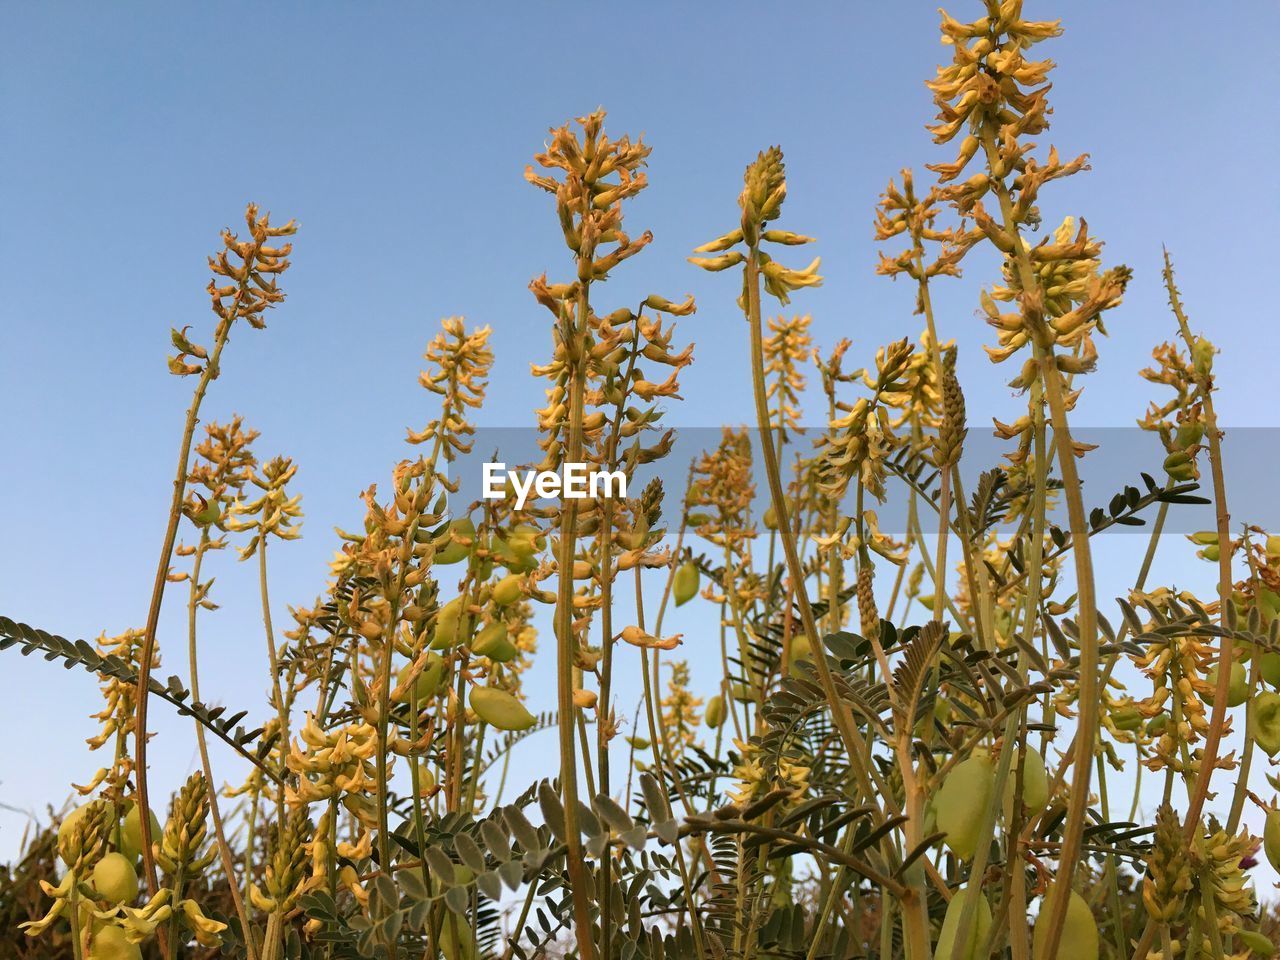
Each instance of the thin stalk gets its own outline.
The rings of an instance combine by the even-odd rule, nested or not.
[[[777,459],[772,443],[761,443],[775,515],[789,575],[795,587],[803,627],[810,644],[821,685],[850,759],[850,765],[867,795],[874,795],[861,759],[867,752],[847,704],[840,696],[827,663],[826,653],[804,585],[804,574],[795,541]],[[753,243],[746,262],[748,320],[751,334],[752,376],[757,417],[762,432],[768,429],[769,415],[763,366],[763,344],[758,267],[759,249]],[[928,960],[930,953],[928,921],[925,905],[915,891],[905,890],[901,900],[909,956],[915,960]]]
[[[575,639],[573,631],[573,568],[576,549],[578,500],[566,498],[561,505],[555,631],[557,646],[557,691],[561,790],[567,840],[566,862],[575,920],[575,934],[581,960],[594,960],[595,945],[593,940],[589,898],[581,839],[578,829],[578,773],[574,739],[577,711],[573,699],[573,672],[576,660]],[[565,315],[561,330],[562,344],[568,358],[569,370],[568,436],[565,451],[565,463],[581,463],[583,458],[583,428],[586,370],[582,346],[589,310],[589,280],[579,281],[574,323]]]
[[[218,855],[228,882],[228,887],[246,946],[248,960],[256,960],[256,944],[240,889],[235,879],[233,856],[227,840],[203,725],[196,721],[195,730],[202,771],[205,778]],[[188,603],[188,659],[192,701],[203,702],[200,694],[197,646],[197,617],[199,605],[199,586],[203,560],[210,541],[208,528],[202,531],[193,562]]]

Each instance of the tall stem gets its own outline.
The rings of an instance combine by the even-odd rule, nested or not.
[[[203,724],[196,720],[195,730],[202,771],[205,778],[217,848],[237,917],[240,923],[248,960],[256,960],[256,943],[239,886],[236,882],[231,848],[226,837]],[[205,529],[197,546],[191,575],[188,605],[188,656],[191,692],[193,702],[203,702],[200,694],[197,645],[197,617],[199,606],[202,563],[210,541],[209,530]]]
[[[573,570],[576,545],[578,500],[565,498],[561,507],[555,630],[557,645],[557,692],[561,790],[567,841],[567,865],[575,918],[575,933],[581,960],[593,960],[594,954],[589,898],[581,839],[578,829],[578,793],[576,751],[574,739],[577,712],[573,699],[573,677],[576,659],[576,642],[573,631]],[[574,318],[565,317],[560,330],[569,372],[569,416],[565,463],[581,463],[583,454],[583,429],[586,367],[583,346],[589,311],[589,282],[583,278],[580,282]]]
[[[875,795],[862,761],[868,754],[848,704],[841,698],[828,665],[826,653],[804,585],[805,575],[798,553],[774,445],[768,441],[770,434],[770,412],[768,407],[764,370],[758,263],[759,249],[752,244],[746,263],[747,297],[747,317],[750,328],[753,390],[758,424],[763,440],[761,444],[779,537],[799,608],[803,628],[811,648],[820,683],[850,760],[850,767],[861,782],[861,787],[868,796]],[[922,901],[915,891],[907,890],[901,900],[909,956],[915,960],[927,960],[930,956],[928,918]]]

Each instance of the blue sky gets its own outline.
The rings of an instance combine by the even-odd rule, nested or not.
[[[629,304],[649,292],[697,296],[701,308],[680,330],[699,345],[667,422],[706,427],[748,416],[747,341],[730,282],[686,265],[691,247],[733,226],[742,167],[761,147],[781,142],[788,159],[790,193],[783,225],[818,237],[827,283],[796,298],[823,346],[847,335],[861,364],[886,340],[919,333],[908,287],[873,276],[872,206],[890,175],[952,156],[923,130],[933,111],[923,83],[944,56],[932,2],[801,4],[653,4],[591,9],[565,3],[474,7],[395,4],[7,5],[0,34],[0,269],[0,370],[9,400],[0,416],[7,466],[0,504],[0,612],[76,638],[142,624],[189,385],[164,372],[169,327],[191,324],[197,337],[209,331],[205,258],[250,199],[301,224],[284,304],[263,332],[237,331],[205,408],[206,420],[240,412],[262,433],[258,453],[294,456],[307,517],[304,540],[273,552],[278,619],[322,590],[335,526],[359,517],[356,494],[404,456],[403,427],[423,425],[434,407],[415,382],[422,349],[446,314],[493,326],[498,358],[483,425],[525,426],[542,394],[527,365],[547,355],[551,331],[525,286],[534,275],[566,276],[570,266],[548,199],[520,177],[550,126],[604,104],[613,133],[646,134],[651,186],[627,214],[630,231],[653,229],[656,241],[601,291],[607,305]],[[1067,35],[1041,48],[1058,62],[1051,141],[1065,154],[1092,153],[1094,171],[1045,191],[1045,222],[1084,214],[1111,262],[1129,263],[1136,277],[1075,416],[1080,425],[1125,427],[1144,411],[1147,394],[1136,373],[1171,328],[1157,274],[1162,242],[1174,252],[1191,317],[1222,347],[1220,415],[1229,426],[1275,426],[1274,388],[1260,363],[1279,354],[1269,251],[1277,212],[1274,42],[1280,5],[1078,1],[1028,4],[1029,15],[1064,15]],[[0,721],[14,742],[0,762],[0,803],[27,810],[58,801],[99,764],[85,755],[94,681],[7,653],[0,662]],[[260,705],[266,676],[251,571],[220,557],[216,595],[226,606],[204,626],[209,699]],[[972,424],[1016,416],[1022,405],[978,349],[988,332],[974,316],[977,289],[994,278],[993,262],[976,257],[937,294],[942,331],[958,339]],[[160,708],[156,781],[177,783],[192,766],[192,738]],[[1101,565],[1119,592],[1139,543],[1111,538]],[[12,850],[24,818],[0,811],[0,855]],[[1188,584],[1203,572],[1171,558],[1156,573]],[[181,629],[180,604],[169,598],[162,635]],[[684,652],[709,677],[711,643]]]

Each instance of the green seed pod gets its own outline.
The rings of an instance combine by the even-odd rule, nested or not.
[[[1253,710],[1247,722],[1248,732],[1255,741],[1269,756],[1274,757],[1280,752],[1280,694],[1266,690],[1255,697],[1253,703]]]
[[[977,847],[982,817],[990,805],[992,798],[993,767],[987,754],[975,754],[956,765],[947,775],[937,795],[936,812],[937,828],[945,833],[945,843],[961,860],[972,857]]]
[[[523,593],[522,580],[518,574],[510,574],[497,582],[492,589],[492,597],[494,602],[500,606],[507,606],[517,601]]]
[[[1264,840],[1263,847],[1268,860],[1274,868],[1280,869],[1280,810],[1272,810],[1267,814],[1264,827]]]
[[[1161,713],[1152,718],[1148,722],[1146,727],[1148,734],[1160,736],[1167,727],[1169,720],[1168,714]]]
[[[517,731],[529,729],[535,725],[536,719],[515,696],[506,691],[491,687],[473,687],[470,694],[469,701],[471,708],[480,719],[497,729],[509,731]]]
[[[1212,372],[1213,359],[1216,349],[1210,341],[1203,337],[1197,337],[1193,343],[1191,352],[1194,370],[1202,377],[1209,377]]]
[[[414,689],[419,705],[440,693],[445,684],[445,661],[440,656],[430,655],[414,684]],[[403,685],[408,678],[412,664],[407,664],[398,672],[397,685]],[[409,692],[406,691],[404,702],[409,702]]]
[[[1251,957],[1268,958],[1275,956],[1276,945],[1265,935],[1257,931],[1238,930],[1235,934],[1249,950]]]
[[[1280,595],[1266,588],[1261,588],[1257,595],[1257,605],[1261,614],[1264,626],[1269,626],[1271,621],[1280,613]]]
[[[93,868],[93,887],[102,898],[116,904],[132,903],[140,892],[138,878],[131,861],[122,854],[115,852],[106,854]]]
[[[968,887],[956,890],[947,908],[934,955],[941,960],[950,960],[954,955],[954,948],[964,910]],[[967,948],[960,951],[959,960],[978,960],[978,951],[988,935],[992,921],[992,915],[988,900],[979,893],[975,918],[970,922]]]
[[[705,712],[705,720],[708,727],[715,729],[719,727],[723,722],[725,718],[725,702],[722,695],[717,694],[708,701]]]
[[[195,512],[192,518],[197,524],[205,526],[213,524],[217,522],[221,516],[221,510],[218,501],[206,501],[203,507],[199,510]]]
[[[1163,464],[1164,469],[1168,476],[1175,480],[1183,481],[1190,480],[1194,477],[1194,468],[1190,456],[1184,452],[1178,451],[1167,456]]]
[[[1047,806],[1049,798],[1049,783],[1047,769],[1042,757],[1034,748],[1027,748],[1026,758],[1023,762],[1023,784],[1022,801],[1030,814],[1034,816],[1042,811]],[[1017,766],[1019,761],[1018,755],[1015,751],[1004,789],[1004,811],[1007,824],[1012,818],[1012,807],[1016,785]]]
[[[451,522],[446,532],[436,543],[436,551],[433,561],[434,565],[449,565],[462,561],[468,557],[474,545],[475,527],[468,517]],[[467,542],[458,542],[455,536]]]
[[[446,960],[475,960],[478,955],[477,941],[474,931],[465,917],[448,910],[444,916],[441,926],[439,944]],[[455,865],[455,875],[459,866]]]
[[[105,925],[95,930],[88,955],[88,960],[141,960],[142,955],[140,947],[128,939],[125,932],[121,927],[113,925]]]
[[[1239,662],[1233,662],[1231,667],[1227,701],[1228,707],[1236,707],[1244,703],[1248,698],[1249,693],[1247,673],[1243,664]],[[1218,670],[1216,666],[1208,672],[1206,680],[1216,688]],[[1204,699],[1210,704],[1214,702],[1213,692],[1205,694]]]
[[[1269,652],[1262,654],[1259,664],[1260,671],[1263,681],[1272,686],[1280,686],[1280,653],[1273,653]]]
[[[694,562],[691,560],[686,562],[677,569],[673,579],[673,594],[676,606],[681,606],[697,595],[700,583],[700,574],[698,568]]]
[[[474,626],[473,617],[468,613],[463,617],[463,596],[459,596],[439,609],[432,641],[429,647],[436,650],[449,649],[463,642],[470,640]]]
[[[1099,956],[1099,935],[1097,925],[1089,905],[1080,894],[1072,890],[1069,895],[1063,929],[1057,952],[1051,959],[1048,955],[1045,946],[1048,933],[1048,907],[1056,885],[1051,885],[1042,902],[1041,909],[1036,921],[1033,934],[1033,960],[1096,960]]]
[[[505,622],[495,621],[484,628],[471,645],[473,652],[496,662],[506,663],[515,658],[520,651],[510,642],[508,628]]]
[[[1176,433],[1178,446],[1183,449],[1199,443],[1203,436],[1203,424],[1198,420],[1189,420],[1178,425]]]
[[[772,504],[766,510],[763,516],[763,524],[765,528],[772,531],[777,530],[778,526],[776,516],[776,512]]]
[[[1125,707],[1116,710],[1111,714],[1111,718],[1117,729],[1128,731],[1136,731],[1142,727],[1143,719],[1140,711],[1133,707]]]

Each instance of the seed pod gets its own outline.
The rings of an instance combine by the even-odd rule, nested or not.
[[[87,960],[141,960],[142,954],[139,945],[130,941],[122,928],[114,925],[103,925],[94,932]]]
[[[681,606],[697,595],[700,583],[700,575],[697,565],[690,559],[678,568],[673,579],[673,594],[676,606]]]
[[[1216,349],[1212,343],[1203,337],[1197,337],[1193,343],[1191,351],[1194,370],[1202,377],[1209,377],[1212,372],[1213,359]]]
[[[1141,728],[1143,719],[1141,714],[1135,707],[1126,707],[1115,710],[1110,716],[1117,729],[1128,731],[1135,731]]]
[[[723,723],[725,716],[725,702],[722,695],[718,694],[710,699],[707,704],[704,715],[707,726],[713,729],[717,728]]]
[[[1264,653],[1261,657],[1259,664],[1261,675],[1264,681],[1271,686],[1280,686],[1280,653]]]
[[[470,694],[469,701],[472,710],[485,722],[497,729],[508,731],[517,731],[529,729],[535,725],[536,719],[517,698],[507,691],[491,687],[473,687]]]
[[[1186,452],[1178,451],[1167,456],[1163,464],[1163,468],[1169,477],[1175,480],[1182,481],[1191,480],[1194,476],[1194,466],[1190,456]]]
[[[492,589],[492,597],[494,602],[501,606],[507,606],[519,599],[523,592],[521,576],[515,574],[510,574],[497,582]]]
[[[1280,869],[1280,810],[1272,810],[1267,814],[1264,827],[1264,850],[1268,860],[1274,868]]]
[[[438,650],[451,648],[470,639],[474,624],[471,614],[463,609],[463,595],[440,607],[430,648]]]
[[[1232,662],[1230,673],[1227,701],[1228,707],[1235,707],[1244,703],[1248,698],[1249,693],[1247,672],[1241,662]],[[1208,673],[1206,678],[1216,691],[1218,670],[1215,665]],[[1214,692],[1205,693],[1204,699],[1212,706],[1214,699]]]
[[[478,954],[477,942],[474,930],[464,916],[448,911],[444,916],[440,932],[440,947],[446,960],[475,960]],[[459,866],[455,865],[455,876]]]
[[[207,526],[216,523],[219,519],[221,515],[220,504],[215,500],[205,502],[204,506],[193,514],[192,519],[199,525]]]
[[[1028,746],[1025,759],[1022,763],[1023,769],[1023,784],[1022,801],[1030,814],[1034,816],[1042,811],[1047,805],[1049,798],[1049,784],[1046,766],[1039,752]],[[1004,790],[1004,810],[1007,824],[1011,820],[1012,808],[1016,785],[1016,777],[1019,755],[1015,752]]]
[[[941,960],[949,960],[956,955],[954,952],[955,942],[968,897],[967,886],[956,891],[947,907],[934,955]],[[959,960],[978,960],[980,946],[985,943],[992,921],[992,914],[987,898],[978,893],[976,915],[970,923],[967,947],[958,954]]]
[[[445,533],[436,543],[436,551],[433,561],[434,565],[450,565],[461,561],[469,555],[474,545],[475,527],[470,518],[461,518],[450,523]]]
[[[1265,935],[1257,931],[1238,930],[1235,934],[1248,949],[1251,957],[1268,958],[1275,956],[1276,945]]]
[[[442,657],[435,655],[430,655],[413,686],[419,706],[439,693],[445,684],[445,663]],[[406,664],[398,673],[397,686],[403,685],[408,679],[413,664]],[[409,702],[409,691],[405,692],[404,702]]]
[[[1049,907],[1056,887],[1056,881],[1045,895],[1033,932],[1033,960],[1097,960],[1099,953],[1099,935],[1097,925],[1087,901],[1074,890],[1070,891],[1062,933],[1057,951],[1051,959],[1046,950],[1049,921]]]
[[[791,671],[795,672],[797,665],[802,662],[812,659],[812,648],[807,636],[802,634],[791,637],[789,652],[789,664]]]
[[[142,840],[139,808],[129,801],[127,814],[124,819],[120,834],[120,852],[131,860],[135,860],[142,854]],[[153,810],[150,814],[150,832],[153,843],[160,839],[162,832],[161,826]]]
[[[1179,448],[1184,449],[1199,443],[1203,437],[1203,424],[1198,419],[1186,421],[1178,425],[1176,435]]]
[[[1253,702],[1253,710],[1247,724],[1248,732],[1259,746],[1271,757],[1275,757],[1280,751],[1280,695],[1268,690],[1257,695]]]
[[[979,837],[981,819],[991,802],[993,771],[990,759],[986,754],[977,753],[956,765],[948,774],[937,795],[936,812],[938,829],[946,833],[945,843],[960,859],[969,859],[975,853]]]
[[[116,904],[132,903],[136,898],[139,890],[138,877],[130,860],[120,853],[114,852],[106,854],[93,868],[93,887],[102,898]]]
[[[495,621],[483,629],[471,646],[473,652],[496,662],[508,662],[516,657],[519,651],[510,641],[507,624],[502,621]]]

